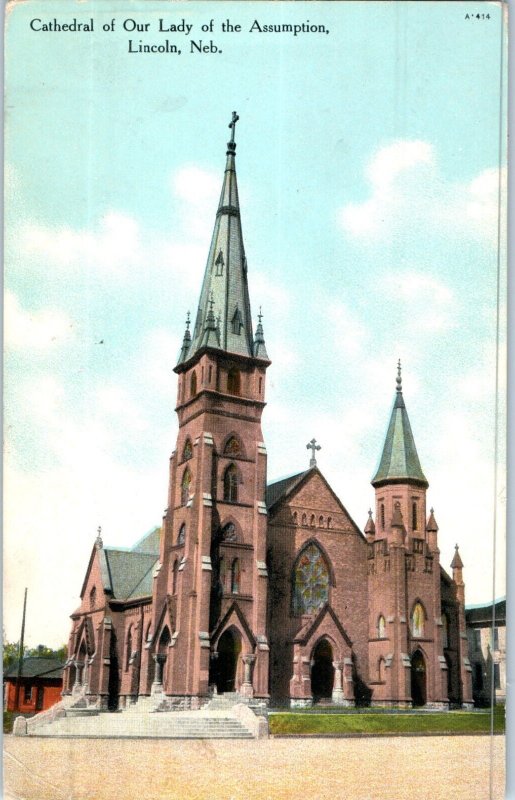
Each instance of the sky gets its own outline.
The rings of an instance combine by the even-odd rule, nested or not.
[[[19,637],[24,587],[28,587],[26,643],[58,646],[65,643],[99,525],[105,545],[127,547],[160,522],[166,503],[168,461],[177,436],[175,367],[187,311],[196,308],[221,186],[232,110],[238,110],[237,168],[254,324],[260,305],[270,359],[263,425],[270,481],[308,468],[310,438],[319,441],[318,465],[358,525],[363,528],[375,497],[370,483],[380,456],[394,397],[397,358],[402,359],[404,397],[439,528],[440,560],[446,569],[459,542],[469,604],[504,595],[504,445],[505,339],[504,165],[501,99],[501,12],[498,4],[441,2],[195,3],[26,0],[9,8],[6,23],[6,155],[4,579],[4,635],[11,641]],[[260,25],[309,24],[326,30],[300,34],[250,31],[256,19]],[[76,21],[83,24],[93,19],[93,32],[31,29]],[[130,46],[170,44],[182,52],[128,52]],[[496,581],[492,578],[494,516],[497,524]],[[168,30],[183,21],[194,26],[189,34]],[[243,30],[226,33],[220,27],[228,19]]]

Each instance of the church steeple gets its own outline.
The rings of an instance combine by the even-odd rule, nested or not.
[[[252,357],[267,358],[264,346],[258,348],[256,353],[254,346],[247,276],[247,265],[243,241],[235,163],[236,152],[235,129],[239,117],[234,111],[230,124],[231,138],[227,145],[225,173],[206,267],[192,339],[187,356],[187,361],[204,347],[218,348],[229,353]]]
[[[372,485],[377,488],[391,482],[408,482],[427,488],[428,482],[422,470],[418,456],[402,392],[401,364],[399,359],[397,371],[396,386],[396,394],[380,462],[378,469],[372,481]]]

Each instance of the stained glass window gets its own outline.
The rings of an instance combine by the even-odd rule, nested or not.
[[[422,637],[424,634],[424,618],[425,616],[423,607],[420,603],[416,603],[413,609],[411,618],[412,624],[412,635],[415,637]]]
[[[188,438],[185,443],[183,451],[183,461],[191,459],[193,454],[191,440]]]
[[[232,436],[227,442],[224,449],[224,454],[233,455],[241,455],[241,450],[240,443],[236,437]]]
[[[181,504],[186,505],[189,499],[189,491],[191,480],[191,474],[187,468],[184,472],[182,481],[181,486]]]
[[[383,615],[380,615],[378,621],[378,637],[382,639],[382,638],[386,638],[386,626],[385,619]]]
[[[238,503],[238,477],[236,467],[231,463],[226,470],[224,476],[224,501]]]
[[[237,541],[237,535],[235,525],[232,523],[227,523],[222,530],[222,538],[224,541],[233,542]]]
[[[328,601],[329,593],[329,572],[323,556],[317,546],[313,544],[307,547],[301,554],[296,565],[294,577],[294,600],[293,605],[295,614],[306,614],[315,612]]]
[[[185,542],[185,540],[186,526],[184,522],[180,527],[177,539],[177,544],[182,546]]]
[[[231,571],[231,592],[234,594],[238,594],[240,590],[240,568],[239,559],[235,558],[232,564]]]

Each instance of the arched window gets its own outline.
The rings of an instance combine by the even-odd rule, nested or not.
[[[222,251],[220,248],[220,250],[217,257],[215,261],[216,273],[215,271],[216,276],[222,276],[223,274],[224,260]]]
[[[380,513],[381,527],[384,531],[385,525],[385,508],[383,502],[380,506]]]
[[[177,538],[177,543],[178,545],[182,545],[185,543],[185,539],[186,527],[185,523],[182,523],[179,529],[179,532]]]
[[[96,588],[97,587],[93,586],[90,592],[89,597],[89,604],[91,610],[95,607],[96,599]]]
[[[303,514],[302,517],[301,524],[304,526],[308,525],[307,524],[307,518],[306,514]]]
[[[175,559],[173,566],[172,573],[172,593],[174,596],[177,592],[177,588],[178,574],[179,563],[178,559]]]
[[[233,463],[226,468],[224,475],[224,501],[235,503],[238,501],[238,478],[237,469]]]
[[[443,613],[442,616],[442,646],[444,649],[449,647],[449,622],[447,614]]]
[[[197,391],[197,378],[195,370],[191,375],[190,382],[190,396],[192,396],[196,395]]]
[[[294,525],[297,525],[298,521],[298,515],[296,511],[294,511],[292,517],[292,521]]]
[[[231,436],[226,443],[224,449],[224,454],[227,455],[236,456],[241,455],[241,446],[239,440],[235,436]]]
[[[231,570],[231,593],[235,594],[239,594],[240,590],[240,568],[239,559],[235,558],[232,563]]]
[[[188,503],[190,490],[191,479],[191,475],[190,470],[186,468],[183,475],[181,486],[181,505],[185,505]]]
[[[320,516],[319,519],[319,527],[323,527],[324,521],[324,520],[323,516]]]
[[[239,395],[241,390],[241,382],[240,371],[235,368],[233,368],[228,371],[227,388],[228,393],[235,395]]]
[[[313,527],[315,526],[315,516],[316,515],[312,514],[310,520],[310,526]]]
[[[146,631],[145,640],[146,642],[150,642],[151,640],[151,621],[149,621],[147,627]]]
[[[328,517],[327,522],[327,528],[331,528],[332,522],[332,518],[330,517]]]
[[[240,335],[243,324],[242,316],[240,311],[238,307],[236,308],[231,321],[232,323],[232,332],[237,335]]]
[[[132,625],[131,625],[128,632],[127,636],[126,649],[126,661],[125,668],[126,672],[129,669],[132,652]]]
[[[310,544],[300,553],[294,569],[293,582],[293,610],[296,615],[313,613],[323,606],[329,599],[329,570],[321,551],[315,544]]]
[[[411,628],[412,636],[418,638],[423,637],[424,633],[424,627],[425,613],[423,607],[420,602],[417,602],[413,608],[411,618]]]
[[[212,380],[212,365],[209,365],[208,372],[208,383],[211,384]]]
[[[413,530],[417,530],[418,525],[417,512],[417,506],[416,502],[412,502],[412,528]]]
[[[386,638],[386,624],[384,616],[381,614],[378,619],[377,628],[377,634],[380,639]]]
[[[381,656],[378,661],[378,666],[377,670],[378,674],[378,681],[380,682],[384,682],[385,680],[385,659]]]
[[[182,459],[184,461],[191,459],[193,454],[193,450],[191,441],[188,437],[184,445]]]
[[[223,541],[232,542],[237,542],[237,534],[235,525],[231,522],[223,526],[222,533],[222,537]]]

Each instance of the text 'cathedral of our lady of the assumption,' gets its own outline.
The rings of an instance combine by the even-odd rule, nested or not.
[[[188,322],[175,371],[178,375],[177,408],[179,427],[176,446],[170,460],[168,502],[162,524],[127,551],[104,547],[99,532],[84,579],[80,606],[73,614],[63,692],[102,709],[136,704],[148,710],[201,707],[216,691],[253,701],[304,707],[316,703],[443,707],[472,704],[471,675],[465,632],[463,566],[456,546],[451,578],[440,565],[435,515],[426,511],[427,481],[420,464],[405,405],[399,365],[395,400],[378,471],[373,479],[375,510],[361,532],[316,465],[314,440],[310,469],[266,486],[267,453],[261,429],[268,359],[261,319],[253,333],[235,165],[237,114],[233,114],[223,184],[193,331]]]

